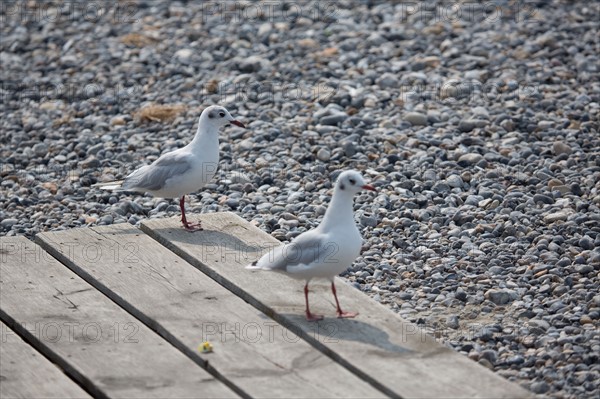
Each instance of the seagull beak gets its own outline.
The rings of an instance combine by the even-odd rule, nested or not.
[[[242,123],[236,120],[231,120],[230,123],[234,125],[238,126],[242,128],[245,128],[245,125]]]
[[[363,189],[372,191],[376,191],[376,189],[371,185],[367,184],[360,187]]]

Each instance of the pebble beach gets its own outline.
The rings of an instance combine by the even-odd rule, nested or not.
[[[203,190],[187,197],[187,218],[202,213],[232,211],[285,243],[319,224],[331,199],[333,181],[343,169],[357,169],[378,191],[359,194],[355,200],[355,218],[364,239],[362,254],[343,276],[347,282],[474,361],[546,398],[596,398],[600,393],[600,3],[567,0],[417,2],[344,0],[277,2],[164,2],[160,1],[70,2],[59,8],[44,2],[13,2],[0,5],[0,236],[22,235],[32,238],[39,232],[118,223],[137,225],[145,219],[179,216],[178,201],[140,194],[105,192],[92,185],[121,178],[164,153],[185,146],[194,136],[203,107],[220,103],[248,128],[221,129],[219,172]]]

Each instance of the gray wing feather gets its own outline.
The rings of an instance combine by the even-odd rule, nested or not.
[[[153,191],[159,190],[163,188],[167,180],[175,176],[183,174],[192,167],[187,154],[167,153],[148,166],[141,167],[129,175],[122,184],[122,189],[135,189]]]
[[[299,236],[297,240],[277,248],[272,252],[264,256],[272,257],[268,260],[269,264],[268,269],[275,271],[286,271],[288,268],[301,265],[308,265],[317,261],[324,256],[327,249],[327,244],[320,236],[306,237]]]

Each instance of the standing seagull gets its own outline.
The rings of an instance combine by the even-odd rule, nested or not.
[[[230,124],[245,128],[242,123],[234,119],[224,107],[214,105],[206,108],[202,113],[199,119],[198,128],[194,139],[184,147],[164,154],[150,165],[143,166],[130,174],[121,182],[102,183],[96,186],[105,190],[111,190],[145,192],[157,197],[170,198],[180,198],[181,218],[184,227],[189,231],[201,230],[201,223],[188,223],[185,213],[185,195],[194,192],[206,185],[215,175],[219,159],[219,145],[218,136],[220,127]]]
[[[308,290],[308,284],[312,278],[324,278],[331,281],[331,288],[337,305],[337,314],[339,318],[348,318],[355,317],[358,313],[346,312],[342,311],[339,304],[334,283],[334,277],[347,269],[358,256],[362,246],[362,237],[354,221],[353,208],[353,196],[363,189],[376,191],[374,187],[365,183],[362,177],[358,172],[352,170],[341,173],[336,183],[332,199],[323,219],[319,226],[298,236],[292,243],[279,246],[245,268],[252,270],[266,270],[284,273],[293,278],[306,280],[304,289],[306,308],[306,317],[308,321],[317,321],[323,319],[322,315],[312,314],[309,309]]]

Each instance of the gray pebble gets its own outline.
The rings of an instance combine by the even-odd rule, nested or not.
[[[446,178],[446,182],[450,187],[454,188],[458,188],[462,187],[464,183],[462,178],[458,175],[454,174],[452,175],[451,175]]]
[[[385,89],[390,88],[394,88],[398,87],[399,83],[398,79],[395,74],[389,73],[384,73],[378,78],[376,83],[380,88]]]
[[[590,250],[594,249],[595,245],[594,246],[594,241],[590,236],[586,235],[579,240],[579,246],[586,250]]]
[[[376,227],[378,223],[377,222],[377,218],[373,216],[369,216],[364,214],[360,217],[360,222],[363,226]]]
[[[458,316],[454,315],[453,315],[446,317],[446,326],[453,329],[457,329],[461,326],[459,324],[459,320]]]
[[[18,223],[18,219],[14,218],[8,218],[1,221],[0,224],[3,228],[3,229],[8,230],[14,225]]]
[[[348,116],[344,113],[336,113],[336,114],[324,116],[324,117],[320,119],[320,123],[324,125],[337,125],[342,122],[346,120]]]
[[[462,119],[458,125],[458,129],[463,132],[470,132],[476,128],[478,128],[485,127],[488,123],[488,122],[484,120],[474,119]]]
[[[321,161],[325,162],[329,161],[329,160],[331,156],[330,152],[326,149],[325,148],[321,148],[317,153],[317,158]]]
[[[560,141],[555,141],[553,144],[553,151],[555,155],[559,155],[564,154],[569,155],[573,152],[570,146]]]
[[[483,156],[477,153],[466,153],[468,154],[464,154],[459,157],[458,162],[461,165],[468,166],[477,164],[477,163],[483,159]]]
[[[536,381],[538,382],[533,382],[530,386],[531,391],[537,394],[543,394],[548,392],[550,388],[548,384],[544,381]]]
[[[410,123],[411,125],[416,126],[425,126],[428,124],[428,120],[427,116],[421,113],[417,112],[410,112],[406,114],[405,113],[404,120]]]
[[[485,293],[485,297],[497,305],[504,305],[509,303],[517,299],[519,295],[515,291],[507,289],[490,289]]]

